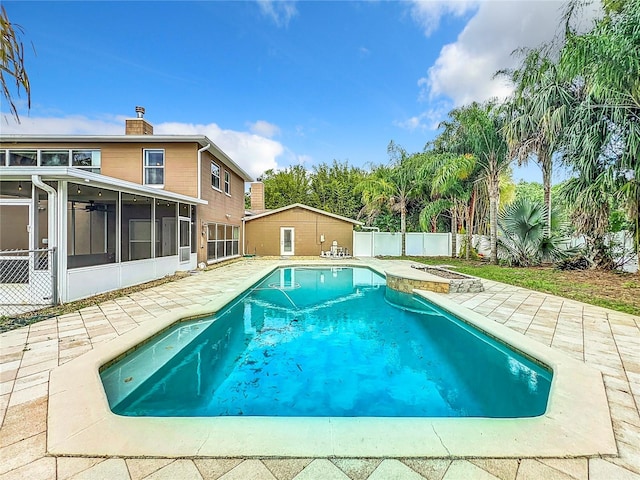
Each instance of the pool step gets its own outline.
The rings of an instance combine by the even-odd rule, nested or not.
[[[101,377],[111,408],[116,406],[154,373],[178,354],[197,337],[204,332],[215,319],[208,319],[192,322],[188,322],[164,333],[156,340],[148,342],[144,345],[101,373]]]

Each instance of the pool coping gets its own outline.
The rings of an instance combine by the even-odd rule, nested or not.
[[[206,304],[166,314],[118,338],[103,344],[52,371],[50,379],[47,448],[48,454],[68,456],[181,457],[398,457],[440,457],[457,458],[480,457],[523,458],[596,456],[617,454],[610,414],[601,372],[454,303],[442,295],[424,291],[415,292],[496,338],[550,366],[554,372],[548,408],[544,416],[518,419],[454,418],[349,418],[232,417],[194,418],[123,417],[111,413],[98,373],[101,366],[181,319],[206,315],[218,311],[277,267],[309,265],[301,262],[283,263],[258,269],[238,286]],[[362,266],[358,263],[340,262],[339,267]],[[367,267],[384,274],[381,270],[368,265]]]

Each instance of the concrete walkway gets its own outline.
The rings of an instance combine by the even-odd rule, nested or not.
[[[192,479],[251,480],[360,479],[379,480],[402,479],[489,479],[512,480],[541,479],[620,480],[640,478],[640,318],[491,281],[484,281],[485,291],[481,293],[451,294],[453,300],[540,342],[599,369],[603,374],[619,455],[605,458],[475,459],[164,459],[51,457],[46,454],[47,414],[50,371],[102,343],[128,332],[164,313],[181,309],[188,305],[201,304],[237,285],[257,265],[278,264],[276,260],[244,260],[239,262],[28,326],[0,335],[0,480],[11,479]],[[361,264],[388,267],[409,262],[366,259]]]

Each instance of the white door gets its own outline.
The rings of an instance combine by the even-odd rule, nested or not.
[[[163,256],[175,255],[177,252],[176,244],[177,240],[176,227],[176,217],[162,217],[162,244],[161,251]]]
[[[290,256],[294,255],[294,228],[288,227],[281,227],[280,241],[281,251],[281,256]]]
[[[186,262],[190,260],[191,242],[191,219],[184,217],[179,217],[179,262]]]

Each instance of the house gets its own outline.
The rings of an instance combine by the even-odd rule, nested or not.
[[[201,263],[212,263],[239,256],[241,252],[244,184],[252,178],[208,138],[202,135],[153,135],[153,126],[144,119],[144,108],[136,107],[137,117],[126,120],[125,135],[0,135],[0,304],[7,303],[5,296],[17,295],[11,302],[30,304],[73,300],[151,280],[182,270],[191,270]],[[34,289],[38,274],[42,279],[53,278],[43,289]],[[30,256],[18,251],[36,251]]]
[[[335,253],[348,254],[353,251],[353,227],[364,223],[298,203],[272,210],[264,210],[263,186],[259,181],[251,184],[251,214],[244,217],[244,253],[249,255],[268,256],[319,256],[324,252],[331,251]]]

